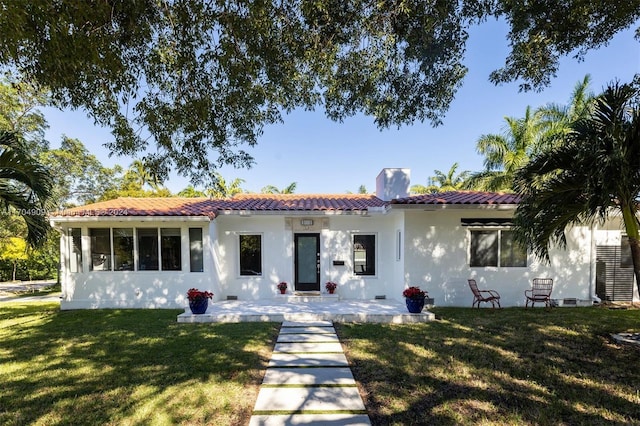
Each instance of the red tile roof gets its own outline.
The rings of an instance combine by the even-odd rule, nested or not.
[[[242,210],[263,211],[364,211],[371,208],[384,207],[387,203],[372,195],[351,194],[337,195],[306,195],[292,194],[288,195],[272,194],[241,194],[229,199],[187,198],[170,197],[166,198],[133,198],[125,197],[63,210],[54,213],[52,217],[89,216],[203,216],[213,218],[221,211],[237,211]]]
[[[56,212],[51,215],[55,217],[66,216],[98,216],[102,217],[107,216],[203,216],[214,217],[215,209],[212,204],[213,200],[206,198],[189,198],[173,197],[141,198],[124,197],[115,199],[62,210]]]
[[[312,194],[308,195],[300,194],[240,194],[229,200],[218,200],[217,206],[219,210],[243,210],[266,211],[357,211],[366,210],[372,207],[384,207],[387,203],[373,195],[349,194],[332,195],[320,194]]]
[[[474,191],[450,191],[441,193],[418,195],[392,200],[390,204],[415,205],[444,205],[448,204],[455,205],[488,205],[511,204],[519,204],[520,198],[517,194]]]
[[[519,195],[471,191],[453,191],[441,193],[411,196],[386,202],[373,195],[361,194],[347,194],[333,195],[319,194],[315,195],[293,194],[240,194],[230,199],[188,198],[173,197],[159,198],[137,198],[125,197],[58,211],[52,214],[53,217],[76,217],[143,216],[200,216],[212,218],[225,211],[272,211],[276,212],[313,211],[323,212],[330,211],[364,211],[374,208],[382,208],[389,204],[396,205],[484,205],[515,204],[519,203]]]

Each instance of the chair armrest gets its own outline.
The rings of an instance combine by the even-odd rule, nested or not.
[[[496,291],[492,290],[479,290],[480,293],[487,293],[492,297],[496,298],[500,298],[500,296]]]

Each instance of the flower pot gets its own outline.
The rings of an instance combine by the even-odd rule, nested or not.
[[[406,304],[407,308],[410,313],[420,313],[422,310],[424,306],[425,302],[425,298],[421,298],[406,298]]]
[[[286,289],[279,289],[280,293],[280,294],[284,294],[286,293]]]
[[[193,314],[203,314],[207,311],[208,305],[208,299],[206,298],[199,298],[201,299],[191,300],[189,301],[189,305],[190,309]]]
[[[335,290],[336,289],[329,289],[328,292],[330,294],[334,294]]]

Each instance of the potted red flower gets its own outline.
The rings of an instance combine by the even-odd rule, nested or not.
[[[405,298],[407,308],[410,313],[420,313],[424,307],[425,302],[425,298],[428,297],[428,293],[422,290],[416,286],[410,286],[403,291],[403,295]]]
[[[329,294],[333,294],[334,293],[336,288],[337,288],[337,283],[329,281],[329,282],[326,283],[325,287]]]
[[[283,281],[278,284],[277,283],[277,287],[280,292],[280,294],[285,294],[288,286],[286,282]]]
[[[208,307],[208,300],[213,298],[214,294],[208,291],[201,291],[195,288],[190,288],[187,293],[187,297],[189,301],[189,307],[193,314],[204,314]]]

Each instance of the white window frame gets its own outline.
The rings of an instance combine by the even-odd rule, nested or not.
[[[264,261],[264,234],[261,232],[249,232],[240,232],[236,234],[236,254],[237,264],[236,273],[239,278],[263,277],[265,268]],[[242,236],[260,236],[260,262],[261,270],[259,274],[242,274],[241,266],[241,242],[240,240]]]
[[[352,273],[354,277],[363,278],[374,278],[378,276],[379,272],[379,264],[378,260],[379,252],[379,236],[377,232],[354,232],[356,233],[351,233],[350,242],[351,245],[350,256],[352,264]],[[374,274],[359,274],[356,272],[355,257],[355,237],[360,235],[367,236],[374,236],[375,241],[374,248],[375,252],[374,255]]]
[[[525,265],[521,266],[511,266],[513,265],[505,266],[501,265],[502,243],[502,232],[504,231],[513,232],[513,228],[503,226],[501,227],[473,227],[468,229],[468,254],[467,258],[468,260],[467,265],[471,268],[525,268],[529,266],[528,251],[525,255]],[[473,238],[473,231],[497,232],[497,241],[498,245],[497,252],[497,265],[471,265],[472,258],[472,254],[471,250]]]

